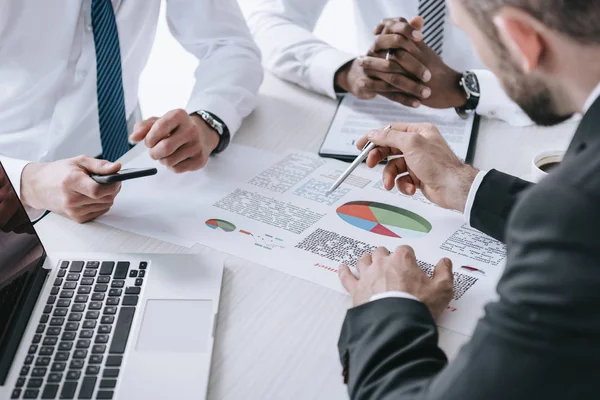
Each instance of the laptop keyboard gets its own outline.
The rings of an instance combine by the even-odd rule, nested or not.
[[[112,399],[114,394],[139,296],[147,272],[148,262],[141,262],[136,268],[131,268],[130,262],[63,261],[60,266],[35,334],[11,397],[13,399]]]

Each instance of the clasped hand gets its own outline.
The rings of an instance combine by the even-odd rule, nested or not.
[[[422,104],[434,108],[449,108],[463,106],[466,102],[466,93],[459,87],[460,73],[447,66],[438,55],[424,43],[421,31],[425,21],[420,17],[415,17],[410,22],[403,18],[394,18],[384,19],[374,30],[376,38],[367,55],[356,59],[340,69],[335,78],[336,85],[362,99],[370,99],[378,95],[410,107],[418,107]]]

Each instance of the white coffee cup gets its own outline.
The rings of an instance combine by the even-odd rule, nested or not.
[[[542,179],[548,175],[549,168],[555,168],[562,161],[564,157],[565,151],[553,150],[545,151],[538,154],[533,158],[532,165],[532,171],[531,175],[532,181],[537,183]]]

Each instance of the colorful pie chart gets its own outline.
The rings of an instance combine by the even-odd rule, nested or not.
[[[205,222],[205,223],[209,228],[214,229],[216,230],[220,228],[222,230],[226,232],[230,232],[235,231],[236,227],[235,225],[227,221],[222,220],[218,219],[210,219]]]
[[[432,225],[426,219],[415,213],[405,209],[381,203],[365,201],[355,201],[344,204],[336,210],[339,217],[346,222],[360,229],[384,236],[399,238],[416,238],[424,236],[431,231]]]

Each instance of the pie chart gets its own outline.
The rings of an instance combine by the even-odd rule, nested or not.
[[[210,219],[205,222],[205,223],[208,227],[215,230],[220,229],[226,232],[230,232],[235,231],[236,227],[235,225],[227,221],[222,220],[218,219]]]
[[[366,201],[353,201],[340,206],[336,211],[339,217],[349,224],[366,231],[385,236],[396,238],[418,238],[423,236],[431,231],[432,225],[426,219],[411,211],[390,205],[381,203]]]

